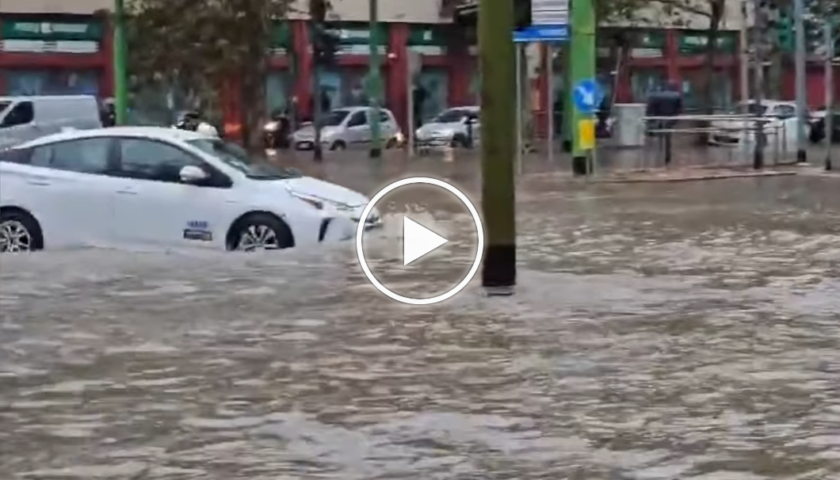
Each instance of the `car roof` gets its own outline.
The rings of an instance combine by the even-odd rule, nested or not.
[[[333,112],[338,111],[345,111],[350,113],[358,111],[367,111],[372,109],[372,107],[366,106],[350,106],[346,107],[339,107],[332,110]],[[383,111],[390,112],[389,108],[381,107],[380,106],[380,110]]]
[[[44,100],[56,100],[79,99],[96,99],[96,97],[89,95],[56,95],[54,96],[42,95],[40,96],[0,96],[0,101]]]
[[[196,132],[180,129],[161,127],[111,127],[107,128],[78,130],[72,130],[46,136],[18,145],[17,148],[27,148],[52,143],[77,139],[125,136],[147,138],[168,141],[188,141],[208,138],[207,136]]]

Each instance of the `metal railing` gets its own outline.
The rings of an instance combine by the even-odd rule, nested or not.
[[[598,149],[596,162],[599,167],[614,170],[647,170],[666,167],[736,168],[753,166],[759,130],[763,130],[765,137],[763,167],[771,167],[788,162],[795,154],[795,143],[788,138],[792,133],[786,123],[775,118],[741,114],[723,114],[719,115],[685,115],[670,117],[647,116],[642,118],[644,139],[639,141],[637,148],[611,148],[608,141],[602,143],[602,147]]]

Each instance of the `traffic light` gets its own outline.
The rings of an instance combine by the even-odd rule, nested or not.
[[[340,40],[337,34],[330,30],[325,23],[327,14],[331,8],[331,4],[329,0],[309,0],[309,11],[312,24],[311,36],[314,61],[316,65],[332,65],[335,61],[335,56],[339,47]]]
[[[794,30],[794,24],[793,17],[789,9],[783,9],[779,11],[779,17],[776,26],[776,30],[778,37],[778,44],[782,51],[787,52],[793,52],[796,44]]]
[[[522,30],[531,26],[532,22],[531,13],[531,0],[514,0],[514,20],[515,30]]]
[[[329,29],[323,24],[313,25],[312,40],[313,55],[315,64],[324,66],[333,65],[335,62],[335,58],[340,46],[340,38],[335,32]]]

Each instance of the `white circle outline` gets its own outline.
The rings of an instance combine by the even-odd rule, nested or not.
[[[393,182],[375,194],[365,207],[359,220],[356,233],[356,242],[357,258],[366,277],[376,289],[390,298],[404,304],[413,305],[430,305],[442,302],[451,298],[465,288],[477,273],[483,258],[485,237],[483,224],[476,208],[465,194],[449,183],[431,177],[410,177]],[[474,221],[476,227],[477,241],[476,254],[472,265],[466,276],[454,287],[448,291],[434,297],[418,299],[403,296],[392,291],[383,285],[372,273],[366,262],[362,244],[366,221],[374,207],[384,196],[398,188],[415,184],[420,184],[436,186],[444,189],[456,196],[468,209]]]

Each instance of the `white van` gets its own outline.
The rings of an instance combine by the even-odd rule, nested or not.
[[[74,129],[93,129],[102,127],[99,104],[95,96],[78,95],[76,96],[36,96],[0,97],[0,149],[34,139],[46,135]]]

